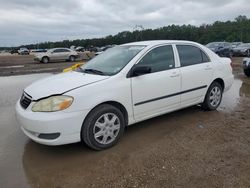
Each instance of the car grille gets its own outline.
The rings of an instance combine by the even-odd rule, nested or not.
[[[31,102],[32,102],[32,98],[27,94],[24,92],[20,100],[20,105],[25,109],[27,109]]]

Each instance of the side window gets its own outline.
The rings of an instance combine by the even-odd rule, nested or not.
[[[69,50],[67,49],[61,49],[61,52],[69,52]]]
[[[59,53],[64,52],[64,49],[58,49],[54,50],[54,53]]]
[[[173,51],[172,46],[168,45],[169,46],[164,46],[158,47],[152,50],[145,55],[137,65],[146,66],[152,67],[151,68],[152,73],[166,70],[170,69],[175,68],[175,64],[174,55]]]
[[[189,45],[177,45],[178,53],[179,53],[180,63],[182,67],[198,64],[210,61],[208,57],[202,50],[197,47]]]
[[[56,53],[59,53],[60,51],[60,49],[57,49],[52,52]]]
[[[210,62],[211,61],[209,57],[201,50],[202,58],[203,62]]]

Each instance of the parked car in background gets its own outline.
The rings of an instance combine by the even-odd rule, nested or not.
[[[53,48],[55,49],[51,49],[44,53],[41,53],[35,54],[35,56],[34,60],[37,61],[44,63],[48,63],[54,61],[62,61],[64,60],[74,62],[78,57],[78,53],[75,51],[68,48]]]
[[[103,53],[103,51],[97,51],[99,52],[95,52],[95,56],[99,55]]]
[[[95,150],[102,150],[111,147],[116,144],[123,134],[126,126],[167,113],[194,105],[201,104],[202,108],[206,110],[216,110],[222,101],[223,92],[229,90],[233,83],[234,78],[232,73],[231,60],[228,58],[221,58],[204,46],[197,43],[185,41],[143,41],[126,44],[109,49],[80,67],[76,71],[72,71],[52,76],[36,82],[24,89],[23,95],[18,101],[16,105],[16,116],[21,126],[22,131],[30,138],[39,143],[49,145],[60,145],[82,141]]]
[[[21,55],[29,55],[30,51],[26,48],[21,48],[18,50],[18,54]]]
[[[101,52],[102,51],[100,47],[98,47],[90,46],[87,50],[91,52],[95,52],[93,53],[97,52]]]
[[[34,49],[32,50],[31,51],[31,52],[36,53],[42,53],[47,52],[47,49]]]
[[[230,59],[233,55],[233,51],[232,46],[230,43],[226,42],[213,42],[206,45],[210,50],[211,50],[217,54],[222,57],[230,57]]]
[[[8,53],[10,51],[6,50],[1,50],[0,53]]]
[[[243,70],[246,76],[250,77],[250,58],[244,58],[243,61]]]
[[[15,49],[11,49],[10,52],[12,54],[18,53],[18,49],[14,48]]]
[[[85,50],[85,48],[80,46],[79,46],[75,48],[75,51],[80,52],[84,52]]]
[[[231,44],[233,49],[237,47],[242,44],[244,43],[241,42],[232,42]]]
[[[95,56],[99,55],[105,51],[115,46],[113,45],[109,45],[99,48],[100,50],[97,52],[95,52]]]
[[[242,44],[237,47],[233,49],[233,55],[236,56],[245,56],[250,57],[250,43],[245,43],[243,44]]]

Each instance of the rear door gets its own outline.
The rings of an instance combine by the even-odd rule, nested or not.
[[[61,55],[61,59],[64,60],[70,59],[69,58],[70,54],[70,50],[68,49],[62,49]]]
[[[196,46],[190,45],[176,45],[178,51],[180,64],[180,69],[182,77],[181,78],[181,100],[182,106],[187,106],[195,104],[202,102],[203,98],[205,95],[208,88],[212,81],[214,71],[212,63],[207,55],[203,50]]]
[[[61,57],[62,49],[55,49],[50,55],[50,60],[61,60]]]
[[[178,95],[180,91],[180,83],[181,81],[180,70],[175,68],[175,56],[173,50],[172,45],[166,45],[157,47],[148,52],[139,62],[136,66],[147,66],[151,68],[151,73],[131,78],[132,98],[133,102],[134,116],[137,121],[163,113],[172,109],[177,109],[180,105],[180,94]]]

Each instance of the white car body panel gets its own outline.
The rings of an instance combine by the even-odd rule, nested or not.
[[[197,43],[185,41],[146,41],[127,44],[124,45],[145,45],[146,47],[133,58],[120,72],[113,76],[104,76],[88,74],[76,72],[62,73],[34,83],[23,90],[35,100],[54,95],[62,94],[74,97],[74,101],[68,109],[57,112],[34,112],[30,109],[35,102],[32,102],[26,110],[22,109],[18,100],[16,107],[17,118],[25,134],[35,141],[41,143],[49,145],[57,145],[71,143],[80,141],[80,136],[81,128],[85,118],[92,109],[101,104],[107,102],[115,102],[120,104],[126,109],[128,116],[128,125],[173,111],[203,102],[207,90],[211,83],[216,79],[222,79],[225,85],[225,91],[231,87],[233,80],[232,69],[230,65],[230,60],[226,58],[221,58],[207,48]],[[152,49],[158,46],[164,45],[173,45],[176,68],[168,70],[144,75],[136,77],[128,78],[127,76],[132,67],[146,54]],[[193,45],[203,50],[209,57],[211,62],[185,67],[180,67],[178,52],[175,46],[177,44],[182,44]],[[49,140],[39,139],[35,134],[31,134],[32,132],[39,133],[52,133],[60,131],[61,135],[57,140]],[[191,91],[193,89],[204,86],[204,87],[197,90]]]

